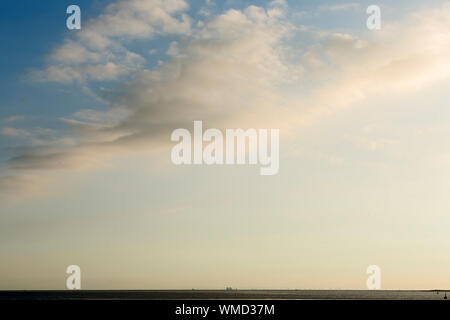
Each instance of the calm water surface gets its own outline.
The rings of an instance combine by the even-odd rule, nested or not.
[[[235,290],[231,291],[221,290],[147,290],[129,291],[123,290],[87,291],[81,290],[79,291],[0,291],[0,300],[57,300],[78,299],[86,300],[99,299],[103,300],[118,299],[146,299],[150,300],[171,299],[284,299],[347,299],[380,300],[443,300],[445,293],[433,291],[408,291],[378,290],[374,291],[362,290]]]

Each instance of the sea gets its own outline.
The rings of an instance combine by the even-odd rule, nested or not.
[[[36,290],[22,291],[18,290],[14,291],[0,291],[0,300],[444,300],[447,295],[447,291],[443,290],[405,291],[407,290],[233,290],[193,290],[80,290],[42,291]]]

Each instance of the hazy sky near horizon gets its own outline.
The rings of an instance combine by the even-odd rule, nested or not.
[[[0,289],[65,289],[67,265],[80,265],[83,289],[139,289],[242,288],[365,289],[369,264],[381,267],[383,289],[425,289],[450,287],[450,257],[445,254],[450,248],[450,145],[447,140],[450,133],[450,1],[337,1],[149,0],[39,1],[2,1],[0,5],[0,281]],[[201,120],[208,128],[280,128],[280,170],[276,176],[260,176],[258,166],[175,166],[170,159],[172,131],[179,128],[193,129],[193,120]],[[74,3],[81,7],[82,30],[66,29],[66,7]],[[381,7],[382,30],[368,31],[366,8],[374,3]]]

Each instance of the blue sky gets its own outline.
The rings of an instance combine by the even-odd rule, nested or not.
[[[35,126],[60,127],[58,118],[78,109],[80,100],[73,104],[74,97],[80,97],[79,91],[67,90],[63,91],[61,87],[36,85],[25,78],[28,70],[42,65],[50,48],[54,47],[67,34],[68,30],[64,28],[67,15],[65,11],[71,1],[60,1],[56,2],[44,1],[39,3],[35,1],[4,1],[0,4],[1,16],[1,28],[0,35],[2,39],[2,58],[0,62],[1,69],[0,82],[1,86],[0,93],[1,99],[0,118],[6,118],[19,115],[27,115],[21,125],[27,127]],[[95,14],[106,1],[79,1],[79,5],[89,9],[83,12],[87,17],[91,14]],[[1,156],[2,160],[11,155],[4,147],[11,147],[11,143],[3,139],[1,144],[3,151]],[[85,105],[90,104],[89,100],[85,100]]]
[[[3,46],[2,51],[0,83],[1,102],[0,117],[4,118],[22,113],[39,118],[37,123],[43,122],[47,125],[58,126],[53,119],[61,117],[79,109],[81,100],[83,106],[92,106],[92,101],[80,95],[79,88],[72,88],[68,91],[66,87],[48,85],[44,86],[26,81],[26,74],[28,70],[40,67],[44,64],[50,49],[56,47],[64,37],[69,36],[75,31],[70,31],[65,28],[65,20],[67,16],[65,10],[72,1],[59,1],[55,3],[44,1],[40,3],[30,0],[23,1],[3,1],[0,5],[1,12],[0,31]],[[294,12],[311,11],[311,15],[305,14],[298,23],[306,23],[328,29],[364,29],[365,17],[360,14],[361,10],[345,11],[337,14],[325,14],[319,17],[313,13],[321,6],[328,3],[328,1],[292,1],[288,3]],[[92,1],[86,0],[76,2],[82,9],[83,22],[97,15],[111,0],[98,0]],[[253,1],[217,1],[214,10],[218,13],[230,8],[243,9]],[[411,1],[397,1],[388,4],[397,9],[392,15],[400,16],[412,6]],[[189,14],[195,16],[204,1],[197,1],[190,2]],[[150,46],[166,48],[171,41],[167,39],[159,39]],[[158,59],[163,59],[165,55],[161,54],[147,63],[155,65]],[[371,2],[360,2],[362,9]],[[270,1],[261,1],[262,5]]]
[[[3,1],[0,5],[1,12],[0,33],[2,40],[2,57],[0,64],[2,71],[0,77],[1,89],[1,103],[0,116],[3,118],[23,112],[35,116],[44,116],[51,115],[57,117],[63,116],[79,108],[79,101],[72,103],[74,97],[81,97],[75,90],[62,91],[62,88],[35,85],[26,81],[25,76],[27,70],[38,67],[45,63],[45,59],[50,49],[55,47],[65,36],[69,36],[71,32],[65,29],[65,20],[67,16],[65,10],[72,1],[59,1],[55,3],[48,1],[37,2],[30,0],[22,1]],[[358,12],[345,12],[337,15],[329,15],[325,17],[302,17],[310,24],[332,29],[345,28],[359,29],[364,26],[365,18]],[[76,2],[83,9],[83,22],[99,13],[112,0],[98,0],[92,1],[87,0]],[[288,3],[294,12],[313,10],[329,2],[321,0],[322,1],[292,1]],[[215,9],[218,12],[231,8],[243,9],[253,1],[217,1]],[[411,1],[397,1],[388,4],[398,9],[393,15],[401,15],[412,6]],[[189,13],[194,15],[204,1],[192,1]],[[167,41],[162,41],[157,46],[167,45]],[[362,7],[371,3],[367,2],[360,2]],[[90,101],[83,101],[86,106]],[[64,108],[59,107],[64,103]]]
[[[2,1],[0,5],[0,36],[2,40],[0,89],[0,289],[64,289],[66,265],[79,264],[85,275],[85,288],[221,288],[228,286],[243,288],[365,288],[366,266],[378,263],[383,270],[383,288],[419,289],[448,286],[450,259],[442,256],[449,244],[448,230],[450,204],[447,194],[450,176],[448,139],[449,129],[450,42],[447,35],[450,7],[448,1],[381,1],[382,27],[378,32],[366,29],[366,8],[373,1],[192,1],[176,0],[76,1],[82,12],[82,30],[67,31],[65,9],[72,1],[29,1]],[[193,120],[202,120],[208,128],[280,128],[280,171],[276,176],[262,177],[255,166],[174,166],[170,159],[170,132],[180,127],[192,129]]]

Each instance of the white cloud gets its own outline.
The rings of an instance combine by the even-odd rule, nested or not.
[[[326,77],[330,80],[313,89],[312,104],[315,113],[322,111],[331,110],[344,106],[348,106],[357,101],[379,93],[406,93],[412,90],[418,90],[450,76],[450,38],[446,31],[450,26],[450,5],[445,5],[441,8],[428,10],[419,14],[412,14],[404,21],[391,24],[387,23],[379,32],[369,32],[367,38],[363,39],[347,34],[321,32],[318,36],[322,39],[318,44],[308,49],[305,54],[308,59],[305,64],[307,75],[314,79],[322,79]]]
[[[450,27],[450,5],[414,14],[405,20],[394,24],[384,23],[382,31],[368,33],[364,39],[348,34],[293,27],[284,15],[270,15],[270,9],[251,6],[242,11],[231,10],[216,16],[190,32],[189,38],[184,38],[171,48],[172,58],[154,70],[139,70],[111,62],[109,68],[90,66],[88,70],[79,65],[72,71],[80,81],[89,78],[101,80],[114,78],[125,72],[133,72],[132,80],[119,86],[114,100],[110,104],[113,108],[104,112],[85,110],[63,120],[73,129],[77,144],[71,147],[46,147],[25,149],[10,162],[11,168],[20,169],[67,168],[100,165],[110,156],[167,148],[171,131],[180,127],[190,128],[193,120],[202,120],[209,127],[281,128],[284,135],[320,116],[331,113],[380,93],[403,93],[420,89],[450,76],[450,38],[447,31]],[[137,37],[148,35],[150,28],[140,27],[139,20],[130,24],[131,31],[97,31],[96,35],[109,39],[110,32]],[[293,32],[307,32],[316,37],[314,43],[300,47],[287,41]],[[389,146],[392,141],[378,139],[368,143],[375,148]],[[53,77],[68,82],[71,76],[57,68]],[[128,52],[116,38],[115,45]],[[98,20],[110,20],[103,15]],[[96,60],[93,55],[89,61]]]
[[[55,49],[49,57],[50,65],[42,70],[35,70],[30,73],[30,78],[35,81],[47,81],[68,83],[73,82],[83,82],[89,80],[114,80],[131,73],[142,66],[144,58],[124,47],[122,42],[129,40],[149,39],[157,35],[176,34],[187,34],[191,33],[190,18],[183,12],[188,9],[188,4],[183,0],[129,0],[125,1],[119,1],[108,6],[103,14],[85,24],[75,37],[66,39],[62,46]]]
[[[28,137],[32,134],[27,131],[22,129],[13,128],[9,127],[5,127],[1,129],[1,134],[12,137]]]
[[[3,119],[2,121],[5,122],[12,122],[25,120],[25,116],[21,115],[13,115]]]
[[[360,9],[361,5],[359,3],[355,3],[351,2],[353,3],[332,4],[327,4],[319,6],[318,10],[321,11],[335,11],[333,12],[339,11],[352,10],[356,10]]]

